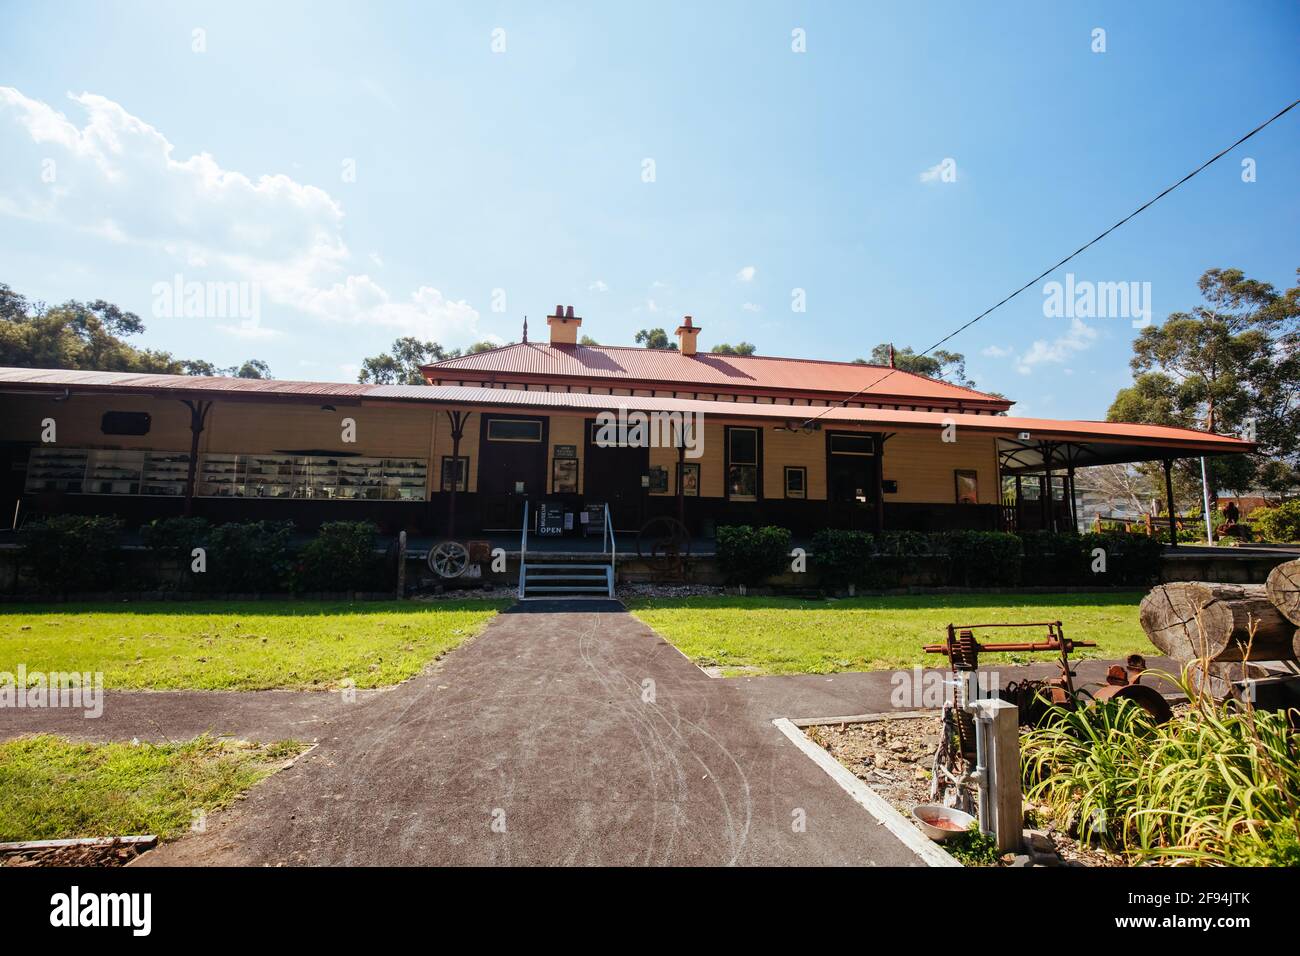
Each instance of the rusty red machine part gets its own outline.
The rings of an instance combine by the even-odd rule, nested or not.
[[[926,653],[943,654],[949,658],[954,673],[978,670],[979,653],[1004,652],[1056,652],[1059,656],[1060,677],[1044,681],[1025,681],[1005,687],[1000,693],[1020,706],[1022,722],[1034,723],[1043,710],[1043,705],[1073,707],[1080,696],[1074,685],[1075,672],[1070,667],[1069,655],[1076,647],[1096,647],[1096,642],[1069,639],[1064,634],[1062,621],[965,625],[948,625],[945,643],[925,645]],[[1094,700],[1127,699],[1143,708],[1159,723],[1171,718],[1172,711],[1160,692],[1139,682],[1146,667],[1144,659],[1136,653],[1128,658],[1125,666],[1114,665],[1109,670],[1106,684],[1095,694],[1082,693]],[[973,638],[975,629],[1040,628],[1045,630],[1042,640],[980,643]],[[967,728],[959,722],[959,732],[964,748]]]
[[[1145,659],[1140,655],[1134,654],[1127,657],[1125,666],[1113,665],[1108,669],[1107,683],[1093,694],[1094,700],[1099,701],[1127,699],[1132,701],[1145,710],[1160,724],[1173,717],[1172,708],[1160,693],[1152,687],[1139,683],[1146,668]]]

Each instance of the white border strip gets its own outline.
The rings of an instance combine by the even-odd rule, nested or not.
[[[823,748],[812,741],[788,718],[776,718],[773,724],[804,753],[822,768],[843,789],[929,867],[962,867],[961,863],[928,838],[882,797],[860,780]]]

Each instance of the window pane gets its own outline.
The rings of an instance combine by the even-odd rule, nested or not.
[[[728,476],[729,495],[733,498],[748,499],[757,499],[757,467],[753,465],[738,465],[734,464],[729,467]]]
[[[730,452],[730,461],[734,464],[757,464],[757,431],[753,429],[734,429],[729,430]]]
[[[488,423],[488,439],[495,441],[509,441],[540,442],[542,433],[542,423],[537,421],[504,419],[491,419]]]
[[[792,498],[804,498],[806,474],[804,468],[794,467],[788,467],[785,471],[786,496]]]
[[[978,482],[977,473],[972,471],[956,471],[955,475],[956,487],[956,499],[958,504],[978,504]]]
[[[831,452],[837,454],[870,455],[874,452],[873,440],[871,436],[861,435],[830,435],[830,446]]]

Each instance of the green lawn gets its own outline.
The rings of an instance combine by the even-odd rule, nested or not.
[[[391,685],[417,674],[427,663],[476,634],[506,602],[473,600],[453,602],[250,602],[27,605],[0,605],[0,672],[16,673],[19,663],[31,671],[102,672],[108,689],[334,689],[350,678],[359,689]]]
[[[20,738],[0,744],[0,842],[84,837],[156,834],[162,839],[181,834],[191,827],[197,810],[212,811],[229,805],[241,794],[305,749],[305,745],[290,740],[267,746],[222,742],[206,737],[179,744],[151,745],[73,743],[53,735]]]
[[[633,601],[628,604],[636,616],[655,629],[700,666],[719,666],[728,677],[743,673],[784,674],[893,669],[918,665],[939,666],[946,658],[922,652],[923,644],[943,642],[947,624],[1011,623],[1061,620],[1067,638],[1096,641],[1098,647],[1077,649],[1075,657],[1121,658],[1130,653],[1152,654],[1154,650],[1138,624],[1138,607],[1143,591],[1107,593],[1008,595],[926,595],[819,600],[749,597],[706,597]],[[1025,631],[1012,630],[976,632],[982,642],[1026,640]],[[1019,662],[1048,659],[1051,655],[1005,654],[986,658]]]

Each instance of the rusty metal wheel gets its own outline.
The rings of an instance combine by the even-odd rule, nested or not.
[[[428,554],[428,567],[442,578],[447,579],[458,577],[465,571],[469,564],[469,552],[461,543],[454,541],[444,541],[435,546]]]

